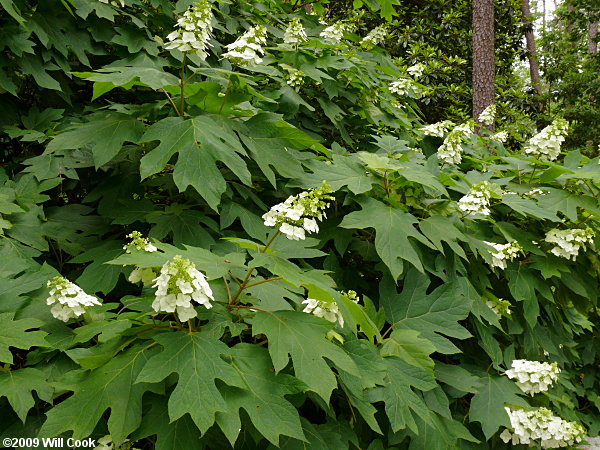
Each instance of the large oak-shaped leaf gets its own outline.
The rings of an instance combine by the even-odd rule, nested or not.
[[[146,361],[156,350],[143,345],[137,345],[120,354],[105,365],[91,372],[81,381],[72,388],[74,394],[50,410],[47,414],[47,419],[40,431],[40,437],[48,437],[57,436],[72,429],[74,439],[80,439],[89,436],[94,430],[98,422],[108,408],[111,412],[108,421],[108,430],[116,445],[120,445],[128,435],[140,426],[142,415],[142,397],[145,392],[151,390],[157,392],[159,387],[144,383],[133,384]]]
[[[407,212],[386,205],[372,198],[361,201],[362,210],[350,213],[339,225],[344,228],[359,229],[372,228],[376,229],[375,246],[377,252],[396,280],[402,272],[403,268],[402,260],[406,260],[419,270],[424,271],[419,256],[415,248],[416,240],[430,247],[435,248],[414,226],[418,221],[414,216]]]
[[[269,351],[276,373],[285,368],[289,361],[289,354],[292,359],[296,377],[305,383],[309,389],[315,392],[328,402],[332,391],[337,385],[336,377],[325,359],[332,361],[338,368],[354,375],[359,375],[357,367],[353,360],[339,347],[327,339],[325,335],[331,328],[332,324],[325,320],[306,313],[293,311],[277,311],[273,312],[261,311],[256,314],[253,324],[253,335],[265,334],[269,341]]]
[[[215,211],[227,186],[225,180],[217,165],[217,161],[222,161],[244,184],[250,184],[251,176],[245,163],[240,155],[247,155],[236,135],[225,121],[208,116],[199,116],[189,119],[177,117],[168,117],[152,125],[143,136],[140,142],[160,141],[160,144],[141,159],[140,173],[143,179],[161,171],[173,156],[177,153],[178,157],[173,175],[177,187],[183,192],[189,186],[193,186]]]
[[[395,329],[408,329],[420,332],[420,338],[424,338],[432,342],[439,353],[451,354],[459,352],[458,348],[445,336],[461,339],[469,338],[472,334],[457,322],[465,319],[471,308],[472,299],[466,296],[460,280],[449,282],[439,287],[428,295],[429,278],[413,269],[406,275],[402,292],[398,294],[396,290],[396,283],[389,277],[384,277],[380,285],[380,303],[383,307],[387,317]]]
[[[189,413],[197,427],[204,433],[214,422],[216,413],[228,411],[228,407],[216,385],[217,378],[232,386],[245,387],[238,373],[233,369],[232,365],[224,361],[221,355],[227,355],[231,352],[227,345],[212,337],[199,333],[190,334],[179,332],[159,335],[154,338],[163,348],[162,352],[150,359],[137,378],[136,383],[161,381],[173,373],[178,374],[178,382],[169,399],[168,406],[170,420],[174,421]]]
[[[305,390],[305,385],[295,377],[282,373],[276,374],[272,372],[272,366],[267,349],[248,344],[239,344],[230,350],[233,356],[232,365],[243,381],[244,389],[233,387],[223,387],[222,393],[228,407],[228,411],[224,413],[218,412],[216,418],[217,422],[233,446],[241,428],[239,410],[244,409],[255,427],[263,436],[273,444],[278,445],[280,434],[304,440],[304,435],[297,410],[284,396],[288,394],[294,394]]]

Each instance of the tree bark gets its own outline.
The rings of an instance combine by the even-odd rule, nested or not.
[[[476,133],[482,125],[478,120],[479,116],[485,108],[494,103],[495,97],[495,67],[494,4],[494,0],[473,0],[472,34],[473,52],[473,115],[476,125]],[[494,124],[485,126],[489,131],[494,131]]]
[[[588,54],[593,54],[597,53],[598,49],[598,42],[595,40],[598,34],[599,22],[597,21],[591,20],[588,26]]]
[[[527,54],[529,62],[531,84],[537,95],[541,95],[541,83],[539,67],[536,54],[537,53],[530,8],[529,0],[521,0],[521,10],[523,15],[524,21],[527,25],[525,34]]]

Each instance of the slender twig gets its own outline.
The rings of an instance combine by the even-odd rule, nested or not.
[[[229,94],[231,86],[231,80],[229,80],[222,102],[219,109],[218,114],[221,114],[222,111],[226,100]]]
[[[251,276],[255,268],[253,267],[248,270],[248,271],[243,281],[239,284],[239,288],[230,302],[230,305],[235,303],[244,289],[247,287],[247,283]],[[262,253],[265,253],[266,251],[276,238],[281,232],[277,231],[271,238],[267,243],[263,249],[262,247]],[[261,250],[259,248],[258,253],[261,253]]]
[[[245,288],[249,288],[250,287],[259,285],[265,283],[279,280],[283,278],[284,277],[279,276],[278,277],[274,277],[272,278],[266,279],[253,283],[246,285]]]
[[[190,334],[192,334],[192,319],[188,319],[188,327],[190,330]]]
[[[251,306],[243,305],[235,304],[237,305],[229,305],[229,308],[241,308],[254,310],[258,311],[267,312],[267,310],[262,309]]]
[[[163,88],[160,89],[165,93],[165,94],[173,107],[178,116],[180,116],[182,115],[179,111],[176,105],[171,97],[167,91]]]
[[[227,279],[226,279],[224,275],[223,278],[226,288],[229,302],[230,304],[232,299],[230,290]]]
[[[235,277],[229,270],[228,275],[231,276],[234,281],[240,286],[243,284],[237,279],[239,278]]]

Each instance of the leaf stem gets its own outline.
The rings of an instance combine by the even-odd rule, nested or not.
[[[222,111],[225,103],[230,91],[231,85],[231,80],[229,80],[228,83],[222,102],[219,109],[218,114],[221,114]]]
[[[284,277],[278,276],[276,277],[271,277],[273,278],[266,279],[253,283],[249,284],[245,286],[246,288],[259,285],[265,283],[279,280],[283,278]]]
[[[176,105],[171,97],[167,91],[163,88],[160,89],[164,92],[168,99],[175,111],[177,115],[181,117],[182,115],[179,111]]]

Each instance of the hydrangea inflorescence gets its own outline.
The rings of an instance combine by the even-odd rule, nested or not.
[[[551,253],[555,255],[563,258],[575,260],[581,247],[585,247],[585,244],[592,243],[595,234],[593,230],[589,227],[585,229],[571,229],[563,230],[553,229],[547,232],[544,241],[555,244],[555,246],[551,249]]]
[[[478,118],[478,122],[482,123],[489,126],[493,124],[495,119],[496,111],[496,106],[495,104],[491,104],[482,111]]]
[[[510,379],[516,380],[516,384],[526,393],[532,395],[540,392],[547,391],[550,386],[557,380],[560,372],[557,363],[552,363],[524,360],[513,360],[510,369],[505,372]]]
[[[56,276],[47,282],[50,295],[46,301],[47,305],[55,305],[51,308],[51,312],[54,317],[65,322],[72,318],[78,317],[85,313],[85,308],[101,304],[96,297],[87,294],[77,285],[60,276]]]
[[[171,313],[176,311],[180,321],[183,322],[197,316],[197,314],[192,305],[192,299],[208,309],[213,308],[209,300],[214,300],[213,294],[204,274],[197,270],[195,265],[189,260],[178,255],[162,266],[159,276],[155,278],[153,287],[157,288],[152,306],[155,311]]]
[[[353,26],[347,23],[343,22],[336,22],[336,23],[325,28],[320,34],[320,35],[327,43],[332,44],[339,44],[341,41],[345,33],[352,31]]]
[[[486,304],[497,316],[511,315],[510,307],[512,306],[510,302],[506,300],[499,298],[494,298],[487,301]]]
[[[265,26],[261,25],[253,26],[234,42],[225,46],[229,50],[221,56],[229,60],[232,64],[244,67],[254,64],[256,65],[262,62],[261,56],[265,53],[262,46],[266,44],[267,31]]]
[[[372,29],[361,41],[360,45],[366,49],[370,49],[379,44],[385,40],[388,34],[387,25],[381,25]]]
[[[530,139],[524,150],[526,154],[536,157],[543,161],[554,161],[560,153],[561,144],[564,142],[567,134],[569,125],[567,121],[563,119],[555,119],[552,123]]]
[[[316,316],[321,317],[333,323],[338,322],[342,328],[344,325],[344,320],[342,315],[336,302],[334,301],[319,300],[308,298],[301,303],[306,304],[303,312],[312,314]],[[350,290],[341,294],[354,303],[358,303],[359,299],[355,291]]]
[[[154,245],[150,243],[148,239],[143,237],[139,231],[134,231],[126,236],[131,239],[130,243],[122,247],[127,253],[131,253],[131,249],[152,253],[157,251],[157,249]],[[154,268],[148,267],[142,267],[136,266],[127,279],[133,283],[137,283],[141,281],[144,284],[150,284],[156,276]]]
[[[585,429],[580,425],[574,422],[567,421],[555,415],[549,410],[543,407],[533,411],[515,410],[505,407],[506,411],[510,419],[512,430],[506,429],[501,433],[500,437],[506,444],[511,440],[513,445],[523,444],[527,445],[534,444],[534,441],[539,439],[542,448],[555,448],[571,446],[582,441],[585,436]]]
[[[307,36],[304,28],[301,23],[299,18],[293,18],[288,25],[285,31],[284,38],[284,43],[289,44],[295,44],[297,45],[307,40]]]
[[[498,186],[486,181],[481,182],[473,185],[468,193],[459,200],[457,207],[467,215],[476,214],[484,215],[486,216],[491,214],[490,205],[490,199],[494,193],[494,189]]]
[[[509,243],[505,244],[499,244],[485,241],[485,243],[491,246],[495,249],[495,252],[490,252],[492,256],[492,266],[502,269],[507,269],[506,261],[510,261],[517,257],[519,253],[523,251],[523,249],[517,241],[513,241]]]
[[[447,120],[439,122],[425,126],[420,129],[425,135],[439,137],[443,137],[445,133],[447,133],[454,125],[453,121]]]
[[[206,0],[199,0],[185,12],[183,16],[179,18],[176,24],[177,29],[167,36],[168,41],[165,45],[165,49],[175,49],[184,52],[194,52],[204,61],[207,56],[207,51],[212,34],[212,26],[211,22],[213,17],[210,1]]]
[[[316,220],[321,220],[325,215],[324,211],[328,207],[334,196],[328,195],[332,192],[329,185],[325,184],[317,188],[304,191],[297,195],[288,197],[285,201],[274,206],[266,213],[262,217],[266,226],[273,227],[278,227],[280,232],[286,235],[287,238],[293,240],[301,240],[305,239],[305,232],[318,232],[319,228]]]
[[[446,136],[443,143],[439,148],[437,153],[438,157],[442,162],[450,164],[459,164],[462,159],[462,144],[465,139],[471,135],[472,131],[472,125],[469,123],[464,123],[457,126]]]

